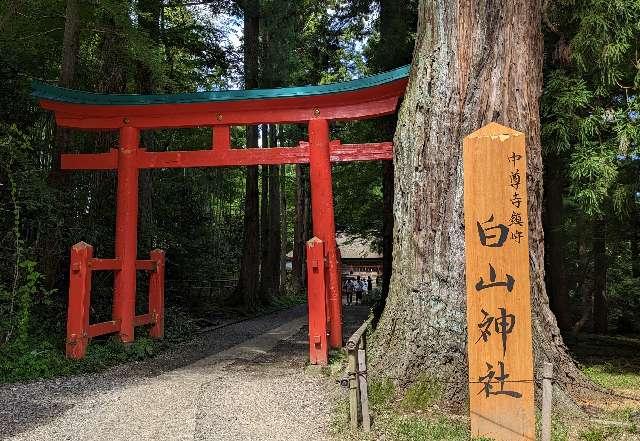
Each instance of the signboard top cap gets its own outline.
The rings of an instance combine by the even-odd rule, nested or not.
[[[496,137],[501,140],[505,140],[511,137],[520,136],[524,136],[524,134],[511,128],[504,126],[494,122],[492,122],[475,131],[468,135],[465,139],[474,138]]]

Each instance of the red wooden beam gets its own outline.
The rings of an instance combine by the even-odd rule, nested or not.
[[[57,125],[83,129],[112,130],[127,126],[143,129],[150,128],[188,127],[226,125],[249,125],[261,123],[301,123],[320,118],[330,120],[349,120],[378,117],[394,113],[400,96],[404,94],[407,78],[374,87],[333,94],[319,95],[306,95],[294,97],[196,103],[149,104],[143,105],[96,105],[80,104],[40,99],[42,108],[55,111]]]
[[[156,271],[157,264],[156,261],[152,260],[136,260],[136,262],[135,266],[137,270],[152,271]]]
[[[116,270],[116,271],[121,269],[121,259],[107,259],[91,258],[88,263],[89,268],[93,271],[108,270]]]
[[[178,168],[232,166],[241,166],[265,164],[273,165],[278,164],[286,164],[309,163],[308,143],[304,142],[299,147],[283,147],[264,149],[257,148],[224,150],[220,151],[216,149],[208,150],[157,152],[149,152],[144,149],[139,149],[136,160],[137,166],[141,168]],[[337,142],[332,142],[330,153],[331,162],[363,161],[376,160],[390,160],[393,156],[393,144],[389,142],[357,144],[341,144]],[[61,168],[65,170],[80,169],[88,170],[103,169],[115,169],[117,165],[117,154],[107,160],[112,161],[109,165],[106,159],[111,153],[105,154],[63,154]]]
[[[328,365],[327,318],[327,311],[325,261],[324,243],[316,237],[307,242],[307,261],[308,287],[307,291],[308,295],[309,347],[310,364]]]
[[[155,323],[155,320],[153,315],[149,313],[145,314],[135,316],[134,321],[134,326],[140,326]]]
[[[162,338],[164,335],[164,299],[165,277],[164,268],[165,270],[165,254],[164,250],[156,249],[150,252],[150,259],[156,263],[156,270],[150,274],[149,287],[149,298],[148,302],[149,308],[149,313],[154,320],[154,324],[149,331],[149,335],[153,338]]]
[[[88,342],[89,322],[89,310],[91,286],[91,270],[89,267],[89,262],[92,258],[93,254],[93,247],[83,242],[79,242],[72,247],[70,259],[70,275],[68,299],[66,352],[67,358],[78,359],[85,357]]]
[[[64,170],[80,169],[103,170],[113,169],[117,168],[118,160],[118,154],[117,149],[110,149],[109,153],[93,153],[71,154],[61,154],[61,169]]]
[[[107,334],[118,332],[120,328],[119,322],[115,321],[106,321],[108,322],[103,322],[95,324],[89,326],[88,331],[88,337],[94,337]]]

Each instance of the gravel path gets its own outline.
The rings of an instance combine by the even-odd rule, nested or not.
[[[0,438],[14,440],[282,440],[330,439],[328,429],[332,402],[339,391],[326,377],[304,370],[307,357],[306,304],[291,309],[240,323],[204,334],[182,347],[141,363],[131,363],[100,373],[32,383],[0,386]],[[366,315],[366,308],[352,306],[345,318],[345,333],[350,332]]]

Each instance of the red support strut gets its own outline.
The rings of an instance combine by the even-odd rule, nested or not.
[[[137,229],[138,207],[138,168],[136,162],[136,156],[139,145],[139,129],[127,126],[120,129],[120,133],[118,157],[118,176],[115,251],[115,257],[121,260],[122,264],[121,270],[116,273],[114,283],[114,295],[113,316],[114,320],[120,323],[119,335],[122,342],[132,342],[134,337],[136,282]]]
[[[311,198],[313,229],[313,234],[324,242],[328,266],[327,275],[328,300],[330,321],[329,326],[329,346],[335,348],[342,348],[342,304],[340,280],[338,269],[333,202],[332,179],[329,138],[329,125],[327,120],[323,119],[309,120],[310,170]]]
[[[324,243],[315,236],[307,242],[308,305],[309,335],[309,348],[310,364],[328,365],[327,325],[326,298],[326,284]]]
[[[68,305],[66,351],[67,357],[74,359],[79,359],[85,357],[89,336],[89,311],[91,284],[91,269],[89,263],[93,256],[93,247],[85,242],[80,242],[71,248],[70,268],[70,279]]]
[[[156,249],[151,251],[150,256],[152,261],[156,263],[155,271],[151,272],[149,284],[149,313],[154,324],[149,331],[150,336],[154,338],[162,338],[164,335],[164,281],[165,251]]]
[[[121,331],[121,320],[115,319],[101,323],[89,324],[89,317],[91,290],[91,276],[93,271],[114,271],[117,277],[122,271],[121,261],[117,259],[99,259],[93,257],[93,247],[87,243],[81,242],[72,247],[71,253],[69,297],[68,307],[66,353],[68,358],[79,359],[85,356],[89,340],[94,337]],[[152,338],[162,338],[164,333],[164,284],[165,254],[163,250],[156,249],[150,252],[150,260],[140,260],[134,261],[134,269],[150,271],[149,292],[149,309],[148,313],[133,317],[133,326],[152,325],[149,332]],[[135,300],[135,290],[133,294]]]

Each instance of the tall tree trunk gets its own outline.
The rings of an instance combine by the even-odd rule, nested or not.
[[[594,278],[593,291],[593,308],[594,332],[604,334],[608,333],[608,315],[607,286],[607,267],[608,265],[606,251],[606,221],[604,217],[600,217],[594,221],[592,246],[593,248],[593,259],[594,267],[593,274]]]
[[[280,207],[280,187],[279,166],[262,166],[262,202],[261,207],[262,241],[261,288],[265,302],[269,302],[273,297],[277,296],[280,290],[280,264],[281,242]],[[262,142],[264,148],[273,147],[277,145],[276,125],[264,125]]]
[[[570,330],[572,325],[570,305],[564,258],[564,252],[565,240],[562,232],[564,176],[560,158],[556,155],[551,155],[545,162],[545,180],[544,184],[545,196],[544,224],[546,260],[545,262],[547,290],[549,294],[551,308],[555,315],[560,329],[564,331]]]
[[[416,13],[411,8],[411,2],[402,2],[395,0],[380,0],[380,17],[379,24],[380,40],[374,61],[375,69],[379,71],[386,71],[410,63],[413,46],[412,36],[415,31],[416,23]],[[381,299],[375,310],[376,318],[381,315],[389,290],[392,268],[393,238],[394,166],[392,161],[384,161],[382,178],[383,200],[382,218],[383,270]],[[397,121],[396,115],[385,119],[381,124],[381,135],[386,139],[391,139],[394,134]]]
[[[138,12],[137,16],[139,27],[146,32],[152,43],[159,44],[161,36],[160,27],[160,21],[163,5],[161,0],[138,0],[137,5]],[[141,62],[137,62],[136,79],[140,93],[145,94],[157,93],[157,82],[154,77],[154,73],[148,64]]]
[[[80,14],[78,0],[67,0],[65,15],[65,24],[63,40],[63,55],[61,72],[59,85],[66,88],[73,88],[75,84],[80,42]]]
[[[574,286],[578,297],[582,297],[582,311],[581,316],[575,324],[572,329],[573,334],[579,334],[592,317],[593,307],[593,288],[592,290],[593,281],[591,276],[592,272],[591,263],[591,253],[587,247],[585,229],[581,218],[578,218],[576,227],[577,233],[576,243],[577,245],[576,254],[578,258],[579,265],[578,276]]]
[[[280,270],[280,278],[279,282],[281,289],[284,287],[287,281],[286,276],[287,272],[286,267],[286,256],[288,248],[288,227],[286,183],[287,177],[287,164],[280,165],[280,193],[281,197],[280,200],[281,216],[280,220],[281,228],[281,244],[279,260]]]
[[[443,0],[436,2],[422,0],[419,7],[418,26],[412,69],[395,136],[395,176],[393,273],[386,306],[376,331],[372,351],[374,372],[411,382],[421,373],[446,382],[445,399],[463,405],[467,397],[466,306],[463,205],[462,138],[493,120],[527,134],[528,155],[529,228],[535,365],[550,361],[556,366],[559,391],[573,391],[572,385],[586,380],[568,355],[549,305],[544,283],[544,254],[542,221],[542,168],[538,101],[542,85],[541,0],[483,0],[472,2],[465,0]]]
[[[306,270],[305,261],[306,241],[308,238],[308,231],[307,227],[308,223],[308,213],[309,197],[307,188],[308,176],[304,165],[299,164],[295,164],[295,189],[296,193],[295,208],[294,239],[293,246],[292,267],[292,271],[295,288],[298,291],[302,291],[306,285]]]
[[[80,16],[78,0],[67,0],[65,15],[65,24],[63,40],[61,70],[58,83],[61,87],[74,88],[76,84],[76,73],[79,55],[80,37]],[[65,274],[60,265],[65,262],[65,245],[59,231],[55,230],[52,234],[46,235],[43,241],[43,272],[49,290],[57,286],[58,274]],[[48,178],[49,185],[60,192],[62,197],[69,196],[65,189],[68,181],[67,174],[62,172],[60,168],[61,155],[70,145],[72,141],[71,130],[56,125],[55,131],[54,148],[52,155],[51,168]],[[17,14],[21,2],[14,2],[13,8]],[[9,12],[13,9],[10,5]]]
[[[269,296],[272,298],[279,295],[281,289],[280,284],[280,258],[282,250],[281,245],[281,237],[282,233],[281,224],[281,209],[280,186],[280,166],[276,165],[270,166],[269,185],[269,220],[270,228],[269,261],[271,276],[271,284],[269,288]],[[277,125],[270,125],[270,146],[276,147],[278,138],[277,129]]]
[[[632,269],[632,277],[636,278],[640,278],[640,207],[636,203],[636,208],[632,214],[633,218],[631,236],[631,247]]]
[[[258,166],[249,166],[246,170],[244,224],[244,236],[239,275],[238,285],[236,289],[236,295],[240,297],[245,307],[252,309],[256,307],[258,300],[259,262],[259,217]],[[259,0],[247,0],[244,5],[244,66],[245,88],[249,89],[258,87],[258,53],[259,17]],[[247,130],[246,142],[248,147],[256,147],[258,143],[258,134],[256,126],[249,126]]]
[[[269,186],[271,170],[270,166],[261,165],[261,191],[260,208],[261,248],[260,271],[260,290],[262,297],[268,300],[271,294],[272,278],[271,264],[270,260],[271,234],[270,213]],[[269,126],[265,123],[261,128],[262,148],[268,148],[269,144]]]
[[[153,200],[154,177],[156,174],[146,170],[142,170],[139,175],[139,211],[140,215],[139,236],[140,249],[144,252],[157,247],[152,233],[155,229],[152,204]],[[161,0],[137,0],[137,19],[139,27],[146,32],[152,44],[157,47],[161,44],[161,17],[163,5]],[[148,63],[137,61],[136,66],[136,76],[137,90],[142,94],[158,93],[162,87]],[[156,142],[156,136],[154,131],[142,131],[141,136],[141,142],[146,148],[154,149]]]

